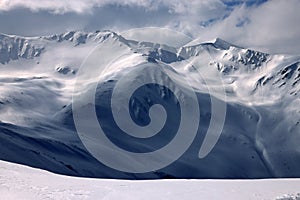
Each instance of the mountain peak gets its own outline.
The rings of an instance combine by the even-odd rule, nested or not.
[[[213,43],[214,45],[215,46],[219,48],[229,49],[231,46],[235,46],[233,44],[229,43],[226,41],[222,39],[217,37],[214,41]]]
[[[204,40],[200,38],[196,39],[185,45],[184,45],[185,47],[192,46],[212,46],[218,49],[224,50],[228,50],[231,47],[239,47],[222,39],[218,37],[217,38],[210,40],[206,41],[202,41]]]
[[[236,47],[236,46],[218,37],[216,38],[211,41],[209,41],[201,43],[201,45],[211,45],[218,49],[228,50],[231,47]]]

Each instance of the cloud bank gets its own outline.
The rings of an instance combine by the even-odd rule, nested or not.
[[[300,54],[300,25],[299,27],[300,16],[298,12],[300,9],[300,0],[268,0],[191,0],[126,0],[122,1],[114,0],[26,0],[0,0],[0,32],[11,34],[26,35],[43,35],[64,32],[70,30],[77,30],[92,31],[104,29],[110,29],[116,31],[126,30],[132,28],[153,26],[170,28],[187,34],[202,41],[209,40],[217,36],[235,44],[273,53],[287,53]]]
[[[107,6],[107,5],[122,6],[129,6],[127,7],[137,6],[145,8],[145,10],[157,10],[161,7],[165,7],[169,8],[169,12],[178,13],[183,13],[190,12],[194,13],[198,11],[203,12],[206,17],[214,16],[216,10],[223,9],[225,6],[222,0],[204,0],[200,1],[194,0],[175,0],[171,1],[165,0],[158,0],[154,1],[144,0],[125,0],[121,1],[117,0],[74,0],[70,1],[66,0],[8,0],[0,0],[0,10],[6,11],[11,10],[17,8],[27,8],[33,11],[46,10],[58,14],[62,14],[70,12],[74,12],[80,14],[90,12],[93,8]]]

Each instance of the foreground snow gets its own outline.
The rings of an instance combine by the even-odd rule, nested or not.
[[[280,179],[258,180],[162,180],[140,181],[111,180],[103,179],[78,178],[59,175],[54,174],[41,170],[2,161],[0,161],[0,193],[1,199],[70,199],[163,199],[241,199],[300,199],[296,192],[300,192],[300,179]]]

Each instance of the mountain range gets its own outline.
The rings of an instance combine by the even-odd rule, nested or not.
[[[111,31],[98,31],[90,33],[71,31],[66,33],[48,36],[34,37],[25,37],[0,34],[0,160],[23,164],[61,174],[76,176],[130,179],[176,178],[267,178],[300,177],[299,165],[300,159],[300,55],[269,54],[237,46],[218,38],[208,42],[192,41],[178,47],[163,42],[159,43],[133,40]],[[194,140],[179,159],[164,168],[145,173],[131,173],[115,170],[98,161],[86,148],[77,132],[74,120],[74,86],[79,77],[85,73],[82,69],[88,64],[88,59],[96,51],[100,62],[111,61],[100,76],[91,77],[80,87],[86,91],[90,91],[90,83],[97,84],[93,105],[82,104],[79,110],[92,105],[95,110],[100,124],[109,139],[122,148],[134,152],[149,152],[161,148],[174,138],[181,121],[181,103],[187,102],[192,96],[182,97],[178,88],[191,92],[191,88],[197,99],[199,110],[199,121],[192,115],[184,115],[190,124],[196,123],[198,129]],[[161,104],[165,109],[166,115],[165,124],[157,135],[146,139],[135,138],[126,134],[117,125],[129,122],[125,118],[116,123],[111,105],[116,86],[121,95],[114,102],[114,109],[118,111],[129,110],[131,121],[140,126],[151,124],[150,109],[154,104]],[[204,141],[212,120],[218,116],[224,114],[224,123],[219,140],[209,153],[203,158],[198,158],[199,150]],[[143,83],[146,78],[160,84],[147,84],[138,88],[129,99],[129,104],[124,104],[124,97],[137,84]],[[226,106],[226,110],[212,110],[214,99]],[[154,120],[154,128],[161,122]],[[90,71],[85,75],[92,76],[94,71]],[[187,105],[188,109],[195,109],[191,105]],[[168,73],[175,77],[170,80]],[[140,164],[133,160],[131,164]],[[215,119],[216,123],[223,120]]]

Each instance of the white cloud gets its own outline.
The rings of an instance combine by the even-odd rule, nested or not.
[[[222,20],[219,20],[206,27],[202,27],[192,21],[182,20],[177,25],[170,23],[169,28],[176,28],[181,31],[199,38],[200,41],[206,41],[214,38],[219,37],[238,45],[271,53],[285,53],[300,54],[300,28],[299,24],[300,20],[300,16],[298,13],[300,9],[300,0],[290,0],[286,1],[278,0],[272,0],[258,6],[247,7],[246,5],[238,6],[232,11],[228,17]]]
[[[294,51],[300,53],[300,17],[299,13],[300,7],[300,0],[287,0],[289,1],[274,0],[267,3],[249,13],[249,17],[251,22],[247,27],[246,25],[244,32],[248,33],[247,38],[249,43],[252,39],[253,45],[260,46],[267,46],[267,45],[277,51],[283,51],[292,52]]]
[[[18,9],[35,11],[33,13],[29,13],[25,18],[26,20],[30,15],[34,15],[35,18],[42,18],[49,13],[55,14],[52,16],[48,16],[50,20],[41,21],[39,24],[43,30],[43,25],[53,18],[58,18],[59,14],[64,17],[57,21],[61,24],[65,23],[64,16],[77,15],[74,20],[74,27],[79,27],[77,23],[79,16],[87,23],[80,26],[81,27],[90,26],[92,21],[94,23],[96,18],[103,24],[96,23],[98,27],[97,29],[116,27],[120,29],[139,27],[143,24],[146,26],[171,26],[173,27],[182,22],[185,22],[197,25],[203,22],[213,19],[218,19],[229,13],[225,4],[220,0],[151,0],[75,0],[70,1],[66,0],[0,0],[0,17],[4,18],[3,13],[13,12]],[[25,20],[17,13],[16,16],[20,18],[20,23]],[[7,27],[7,24],[3,24],[3,28]],[[124,16],[119,16],[121,12]],[[2,25],[0,19],[0,27]],[[143,19],[144,23],[140,23]]]
[[[148,10],[158,9],[161,6],[165,6],[169,8],[171,12],[178,13],[186,13],[190,12],[194,13],[198,11],[203,12],[211,16],[210,11],[213,11],[215,14],[216,9],[224,8],[224,4],[219,0],[205,0],[201,1],[193,0],[175,0],[171,1],[167,0],[158,0],[154,1],[144,0],[122,0],[124,1],[116,0],[71,0],[73,1],[65,0],[8,0],[0,0],[0,10],[7,11],[19,7],[27,8],[34,11],[43,10],[48,10],[53,12],[62,14],[68,12],[82,13],[86,12],[90,12],[92,8],[97,7],[101,7],[107,5],[132,6],[138,6],[146,8]]]
[[[246,1],[244,0],[131,0],[71,0],[0,0],[0,31],[17,34],[34,35],[57,32],[63,32],[67,29],[82,29],[88,31],[92,31],[98,29],[111,29],[117,31],[131,28],[152,26],[167,27],[189,34],[191,36],[198,37],[202,40],[209,40],[216,37],[220,37],[233,43],[244,46],[275,53],[300,53],[300,25],[299,27],[300,16],[298,12],[300,9],[300,0],[271,0],[259,5],[247,6],[237,3]],[[246,0],[247,2],[256,2],[253,0]]]
[[[8,11],[9,10],[20,7],[27,8],[34,11],[43,10],[47,10],[52,11],[56,13],[62,13],[70,11],[80,13],[86,11],[92,7],[91,1],[89,0],[85,1],[75,0],[70,1],[48,0],[40,0],[42,1],[34,0],[28,0],[24,1],[20,0],[0,0],[0,10]]]

